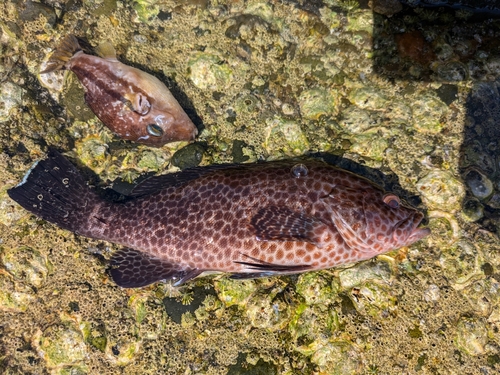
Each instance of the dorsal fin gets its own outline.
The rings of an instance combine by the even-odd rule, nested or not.
[[[157,192],[166,187],[179,187],[187,183],[217,170],[226,169],[237,168],[238,164],[216,164],[210,166],[189,168],[179,172],[171,173],[165,175],[153,176],[146,179],[133,188],[129,196],[137,197],[151,194]]]
[[[170,280],[174,281],[174,285],[180,285],[202,273],[204,271],[175,264],[130,248],[123,248],[113,254],[110,263],[109,273],[117,285],[126,288],[133,288],[146,286],[155,282],[165,280]]]

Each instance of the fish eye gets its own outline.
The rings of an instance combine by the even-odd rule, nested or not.
[[[164,133],[162,128],[156,124],[148,124],[147,127],[147,132],[151,135],[156,137],[160,137],[163,136]]]
[[[388,205],[389,207],[394,208],[398,208],[400,204],[400,200],[399,197],[393,194],[386,194],[383,198],[384,203]]]

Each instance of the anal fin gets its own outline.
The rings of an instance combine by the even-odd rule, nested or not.
[[[164,280],[173,280],[175,286],[180,285],[202,273],[202,270],[184,267],[130,248],[124,248],[113,254],[110,262],[109,273],[116,284],[124,288],[134,288],[146,286],[153,283]]]

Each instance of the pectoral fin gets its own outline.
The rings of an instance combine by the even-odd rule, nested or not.
[[[303,241],[311,243],[321,248],[324,244],[324,237],[330,230],[326,224],[319,220],[303,212],[296,212],[284,207],[270,206],[259,210],[252,218],[250,223],[255,231],[257,239],[269,241]]]
[[[126,288],[133,288],[146,286],[155,282],[163,280],[173,280],[175,286],[180,285],[202,273],[203,270],[189,268],[174,264],[133,249],[125,248],[116,252],[111,258],[109,272],[115,283],[119,286]]]

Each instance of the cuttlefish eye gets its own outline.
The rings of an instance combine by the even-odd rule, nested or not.
[[[388,205],[389,207],[394,208],[398,208],[400,204],[400,200],[399,197],[393,194],[386,194],[383,198],[384,203]]]
[[[160,137],[163,136],[164,132],[162,128],[156,124],[148,124],[147,127],[147,132],[151,135],[156,137]]]

